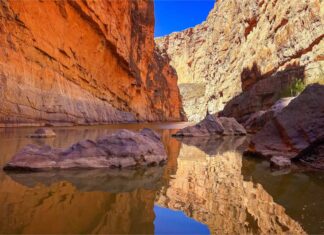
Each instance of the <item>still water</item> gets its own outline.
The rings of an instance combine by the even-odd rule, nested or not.
[[[165,124],[137,124],[78,127],[54,128],[57,138],[42,140],[25,138],[36,128],[16,128],[0,129],[0,166],[4,165],[17,150],[30,143],[42,145],[46,144],[56,147],[67,147],[81,139],[93,139],[121,128],[136,130],[145,127],[150,127],[160,132],[168,155],[168,163],[163,167],[156,167],[139,170],[78,170],[28,173],[6,173],[0,170],[0,234],[13,233],[17,234],[24,233],[32,234],[55,233],[84,234],[94,233],[117,234],[271,234],[287,234],[324,233],[324,173],[290,172],[270,172],[268,163],[260,159],[243,158],[241,152],[247,141],[245,137],[218,139],[189,139],[180,141],[169,136],[178,129],[184,127],[187,123],[169,123]]]

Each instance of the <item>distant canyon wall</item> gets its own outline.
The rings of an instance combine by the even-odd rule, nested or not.
[[[181,120],[181,104],[175,71],[169,64],[168,58],[161,55],[154,44],[154,9],[153,2],[148,0],[133,1],[129,0],[122,1],[104,0],[95,1],[85,0],[62,0],[58,1],[30,0],[2,0],[0,4],[0,101],[0,121],[1,125],[64,123],[82,124],[139,121],[154,121]]]
[[[171,64],[176,70],[179,78],[178,82],[183,99],[184,108],[188,118],[193,121],[199,121],[208,113],[214,113],[225,109],[223,114],[237,118],[246,116],[254,112],[271,106],[296,79],[303,79],[308,83],[316,81],[324,75],[324,1],[316,0],[271,0],[267,1],[261,0],[218,0],[205,22],[192,28],[160,38],[156,39],[158,47],[171,58]]]

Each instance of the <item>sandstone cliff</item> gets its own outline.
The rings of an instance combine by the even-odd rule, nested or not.
[[[177,77],[173,68],[168,65],[168,58],[161,56],[155,47],[153,34],[154,28],[153,2],[148,0],[133,1],[129,0],[122,1],[102,0],[98,1],[66,0],[57,1],[29,0],[2,0],[0,4],[0,100],[0,124],[25,124],[68,123],[82,124],[87,123],[103,123],[140,120],[152,121],[163,120],[181,120],[181,105],[179,93],[177,86]]]
[[[280,1],[274,0],[264,1],[252,0],[218,0],[206,21],[197,26],[178,33],[174,33],[165,37],[156,39],[158,46],[171,57],[171,63],[177,71],[181,93],[183,97],[185,112],[190,120],[199,121],[206,115],[207,110],[211,113],[221,111],[227,103],[231,101],[225,109],[224,114],[228,116],[241,117],[262,109],[269,108],[281,95],[282,91],[289,87],[294,79],[303,79],[309,83],[319,78],[324,72],[324,2],[319,0],[284,0]],[[242,92],[244,91],[243,95],[233,99]]]

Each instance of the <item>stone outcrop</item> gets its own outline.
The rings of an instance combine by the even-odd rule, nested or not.
[[[324,99],[323,101],[324,93],[324,86],[322,85],[315,84],[309,86],[283,110],[269,121],[264,128],[253,137],[248,152],[266,157],[281,156],[289,158],[294,158],[303,150],[309,147],[314,143],[324,139]]]
[[[12,0],[5,0],[0,2],[0,42],[1,46],[0,55],[0,125],[36,125],[59,123],[83,124],[140,121],[181,120],[181,104],[175,71],[169,64],[169,59],[161,54],[154,44],[154,19],[153,2],[148,0],[133,1],[129,0],[121,1],[101,0],[97,1],[83,0],[72,1],[68,0],[57,1],[25,0],[18,1]]]
[[[123,168],[141,166],[147,166],[158,165],[162,163],[168,158],[160,138],[156,133],[149,129],[144,129],[139,132],[134,132],[127,130],[120,130],[116,132],[99,138],[95,141],[89,140],[84,140],[77,143],[66,149],[59,149],[46,146],[28,145],[15,154],[9,162],[4,167],[5,170],[39,170],[62,169],[68,169],[75,168],[79,169],[102,168]]]
[[[297,79],[302,79],[309,83],[317,80],[324,72],[324,2],[319,0],[284,0],[280,1],[274,0],[265,1],[249,0],[217,0],[213,9],[205,22],[192,28],[160,38],[155,39],[161,50],[168,54],[171,59],[171,63],[176,70],[179,78],[178,82],[184,103],[184,108],[189,120],[198,121],[204,119],[207,109],[211,114],[220,111],[225,107],[224,115],[234,117],[238,120],[257,111],[270,108],[280,97],[283,91]],[[243,91],[242,95],[238,96]]]
[[[184,128],[180,130],[176,133],[173,135],[176,137],[191,137],[226,136],[235,136],[246,135],[247,133],[243,126],[237,122],[234,118],[221,117],[217,117],[217,115],[213,114],[215,115],[207,115],[206,118],[197,124],[193,126],[189,126]]]
[[[211,155],[193,146],[182,144],[179,156],[177,160],[177,170],[175,175],[171,179],[168,186],[162,189],[157,199],[157,204],[163,207],[182,211],[188,216],[208,226],[211,234],[305,234],[305,232],[299,223],[290,217],[282,206],[276,203],[270,194],[264,189],[262,185],[245,179],[242,173],[242,158],[240,153],[231,146],[225,151]]]

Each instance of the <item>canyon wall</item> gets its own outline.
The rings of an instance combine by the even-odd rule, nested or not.
[[[169,64],[169,59],[161,55],[154,44],[154,9],[153,2],[148,0],[133,1],[129,0],[122,1],[104,0],[95,1],[69,0],[52,1],[34,0],[2,0],[0,4],[0,100],[0,123],[4,125],[41,124],[64,123],[83,124],[139,121],[150,121],[181,120],[181,104],[175,71]]]
[[[258,110],[269,108],[295,80],[300,79],[307,83],[311,83],[324,78],[324,1],[316,0],[271,0],[267,1],[261,0],[218,0],[205,22],[192,28],[160,38],[156,39],[157,44],[162,51],[170,56],[172,66],[176,69],[179,79],[178,81],[185,111],[189,120],[198,121],[205,117],[207,112],[212,113],[224,110],[224,115],[239,118],[246,116]]]

